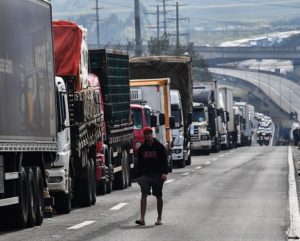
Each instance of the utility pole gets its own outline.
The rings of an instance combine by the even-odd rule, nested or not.
[[[99,10],[104,8],[99,8],[99,5],[98,0],[96,0],[96,9],[95,7],[96,13],[96,17],[97,33],[97,48],[101,47],[100,46],[100,39],[99,34],[100,36],[99,24],[100,20],[99,19]]]
[[[163,28],[164,26],[164,34],[166,35],[167,34],[167,30],[166,17],[166,0],[163,0],[163,9],[164,23]]]
[[[160,15],[159,17],[160,14],[159,9],[159,5],[157,5],[157,38],[159,41],[160,37]]]
[[[179,51],[180,43],[180,36],[185,36],[190,35],[186,33],[180,34],[180,29],[179,22],[183,20],[188,20],[188,18],[180,18],[179,15],[179,6],[185,6],[183,5],[179,5],[178,1],[177,3],[176,1],[176,18],[174,19],[175,18],[170,18],[170,20],[175,20],[176,22],[176,35],[175,33],[176,39],[176,51]],[[173,35],[175,34],[170,34]]]
[[[140,17],[140,11],[139,4],[139,0],[134,0],[135,14],[135,31],[136,49],[136,55],[139,56],[142,54],[141,37]]]

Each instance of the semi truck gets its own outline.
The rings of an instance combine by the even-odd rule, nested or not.
[[[224,110],[225,114],[224,116],[226,120],[225,123],[227,135],[227,145],[223,146],[226,148],[230,148],[233,147],[234,143],[234,141],[235,143],[237,138],[236,135],[236,130],[234,124],[234,118],[233,99],[233,89],[228,87],[222,86],[220,86],[219,90],[221,100],[222,99],[224,106]]]
[[[172,157],[174,164],[181,167],[191,164],[190,142],[188,136],[188,130],[191,123],[192,103],[192,93],[193,89],[192,78],[192,58],[189,56],[148,56],[146,57],[134,57],[130,58],[130,79],[137,79],[164,78],[170,78],[170,89],[179,91],[179,94],[174,94],[177,92],[173,92],[173,99],[171,94],[171,101],[172,115],[174,115],[176,124],[172,131],[173,138]],[[181,103],[177,102],[181,99]]]
[[[47,170],[55,159],[57,151],[57,110],[55,104],[55,88],[51,23],[51,5],[48,1],[36,0],[29,1],[17,0],[2,0],[0,10],[0,28],[2,32],[0,50],[0,77],[1,83],[0,106],[0,211],[1,223],[18,228],[30,227],[42,224],[44,215],[44,207],[53,204],[53,199],[47,194],[48,190],[46,174]]]
[[[155,136],[165,147],[167,152],[169,172],[172,172],[173,167],[172,158],[172,152],[171,148],[172,142],[172,134],[171,130],[174,125],[174,120],[171,116],[170,88],[170,78],[161,78],[159,79],[131,79],[130,82],[131,97],[135,96],[135,99],[143,102],[148,104],[151,108],[154,114],[157,118],[158,122],[154,132]]]
[[[241,113],[242,117],[243,121],[242,119],[241,144],[243,146],[251,146],[252,142],[252,138],[254,130],[254,122],[253,124],[254,119],[255,109],[253,105],[248,104],[245,102],[234,102],[234,106],[238,107]]]
[[[191,147],[193,151],[200,151],[208,154],[212,151],[218,152],[220,149],[220,136],[218,130],[218,110],[216,107],[214,99],[214,93],[211,89],[206,89],[201,85],[195,83],[193,87],[193,120],[192,125],[190,129],[190,133]]]
[[[91,73],[95,74],[99,80],[103,98],[105,127],[103,131],[103,142],[106,147],[104,151],[104,155],[106,164],[105,172],[107,188],[108,193],[112,189],[123,189],[131,186],[132,180],[131,174],[134,170],[133,139],[133,125],[131,116],[130,105],[129,69],[129,58],[127,53],[123,51],[108,49],[89,49],[90,67]]]
[[[86,37],[87,33],[86,29],[74,23],[66,21],[54,21],[53,25],[55,68],[55,74],[61,78],[56,78],[56,84],[58,89],[57,104],[60,110],[59,114],[58,157],[49,171],[49,185],[50,191],[55,199],[55,208],[58,213],[70,213],[72,202],[84,206],[90,206],[96,202],[96,165],[96,156],[97,142],[102,138],[101,127],[101,122],[103,122],[103,114],[100,110],[100,93],[98,85],[88,78],[88,56],[87,41]]]
[[[219,90],[216,81],[209,81],[205,82],[195,82],[193,86],[193,101],[196,103],[200,103],[204,104],[207,108],[208,116],[208,123],[207,130],[209,131],[211,140],[211,151],[215,152],[219,152],[221,147],[221,141],[222,141],[221,137],[223,133],[222,131],[224,128],[221,116],[221,112],[219,108]],[[201,137],[193,136],[194,141]],[[198,125],[201,123],[194,123],[194,125]],[[204,136],[207,134],[203,133]]]

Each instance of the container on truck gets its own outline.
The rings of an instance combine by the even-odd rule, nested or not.
[[[176,123],[174,128],[172,128],[173,141],[172,154],[172,160],[177,166],[184,167],[187,163],[187,165],[191,164],[190,142],[188,136],[188,128],[191,123],[192,101],[192,58],[189,56],[147,56],[145,57],[136,57],[130,58],[130,78],[133,79],[166,78],[170,78],[171,100],[171,108],[172,114],[175,118]],[[179,92],[171,92],[176,89]]]
[[[131,96],[136,96],[136,98],[150,105],[152,110],[158,121],[157,125],[155,128],[155,136],[165,147],[167,152],[168,160],[169,171],[171,172],[173,167],[172,162],[172,152],[171,148],[172,140],[172,135],[171,128],[174,127],[174,120],[171,116],[170,88],[170,78],[161,78],[159,79],[131,79],[130,82]]]
[[[72,201],[82,206],[90,206],[96,202],[96,165],[96,156],[97,142],[102,139],[101,126],[101,122],[103,122],[103,113],[101,113],[100,104],[101,97],[99,87],[95,82],[88,78],[88,61],[87,36],[87,30],[75,23],[64,21],[53,21],[54,48],[55,66],[56,79],[56,83],[58,90],[58,99],[57,104],[60,110],[59,115],[58,154],[58,158],[53,164],[51,170],[49,170],[49,188],[55,199],[55,207],[57,212],[62,213],[70,213]]]
[[[134,167],[133,144],[133,127],[130,108],[129,66],[129,58],[127,53],[123,51],[107,49],[91,49],[89,53],[91,72],[95,74],[99,79],[103,97],[104,107],[105,130],[103,132],[104,137],[103,141],[107,148],[104,154],[106,162],[106,185],[108,193],[112,188],[117,189],[123,189],[131,186],[132,178],[131,173],[133,173]]]
[[[0,208],[1,222],[19,228],[29,227],[42,224],[44,215],[44,207],[52,204],[53,200],[47,194],[46,170],[55,159],[57,150],[57,113],[55,103],[55,88],[51,23],[51,5],[48,1],[36,0],[29,1],[17,0],[2,0],[0,10],[0,28],[2,32],[0,50],[0,79],[1,83],[0,106]]]

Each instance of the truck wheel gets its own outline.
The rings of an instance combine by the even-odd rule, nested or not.
[[[108,182],[106,182],[106,193],[108,193],[108,194],[112,192],[113,186],[114,174],[112,168],[111,164],[110,166],[109,164],[108,171]]]
[[[36,221],[36,225],[39,226],[43,223],[44,213],[44,204],[43,195],[44,191],[43,184],[43,177],[40,168],[41,167],[35,166],[34,165],[33,170],[36,182],[37,198],[37,208]]]
[[[105,195],[107,191],[107,187],[106,189],[107,185],[106,180],[102,180],[98,183],[97,184],[97,194],[101,195]]]
[[[132,158],[128,159],[128,186],[130,186],[131,188],[132,184],[132,177],[133,171],[131,171],[131,163],[133,163],[133,155],[126,155],[131,157]]]
[[[24,167],[22,167],[20,179],[18,183],[18,190],[19,202],[20,203],[13,207],[12,206],[12,210],[13,214],[10,214],[13,221],[12,225],[18,224],[17,225],[18,228],[23,228],[26,226],[28,219],[28,193],[29,191],[27,175],[25,170]]]
[[[185,160],[183,159],[181,160],[179,160],[178,163],[178,167],[180,168],[184,168],[186,164]]]
[[[89,158],[90,164],[91,175],[92,179],[91,177],[92,194],[92,205],[95,205],[96,201],[96,175],[95,171],[96,171],[94,162],[92,158],[90,160]]]
[[[173,163],[172,158],[170,153],[167,158],[168,166],[168,172],[171,173],[172,173],[173,169]]]
[[[191,165],[191,153],[188,157],[188,158],[185,164],[187,165]]]
[[[125,187],[126,189],[129,185],[129,181],[130,173],[129,163],[128,156],[126,151],[124,151],[123,154],[123,165],[122,163],[123,168],[122,168],[124,171],[124,175]]]
[[[114,189],[118,190],[122,190],[125,189],[125,182],[126,182],[124,166],[124,160],[122,155],[121,157],[121,164],[122,170],[117,172],[118,173],[115,173],[114,185]]]
[[[28,227],[32,227],[35,226],[36,222],[37,212],[37,187],[35,177],[32,168],[26,168],[27,177],[28,183],[28,218],[27,225]]]
[[[80,206],[90,206],[92,203],[92,183],[91,179],[92,179],[91,175],[90,166],[90,162],[88,161],[86,166],[81,170],[81,178],[77,179],[77,188],[76,193],[78,200]]]

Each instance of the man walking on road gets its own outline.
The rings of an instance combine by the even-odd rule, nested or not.
[[[143,130],[145,141],[140,147],[138,153],[137,168],[138,184],[140,185],[142,196],[141,195],[140,208],[141,214],[140,219],[136,220],[135,223],[141,225],[145,225],[145,217],[147,202],[147,197],[151,192],[152,187],[152,193],[157,199],[157,208],[158,216],[155,225],[162,225],[162,212],[163,206],[162,191],[164,180],[165,182],[167,178],[168,168],[167,157],[165,147],[157,140],[153,136],[153,131],[151,127],[145,127]]]

